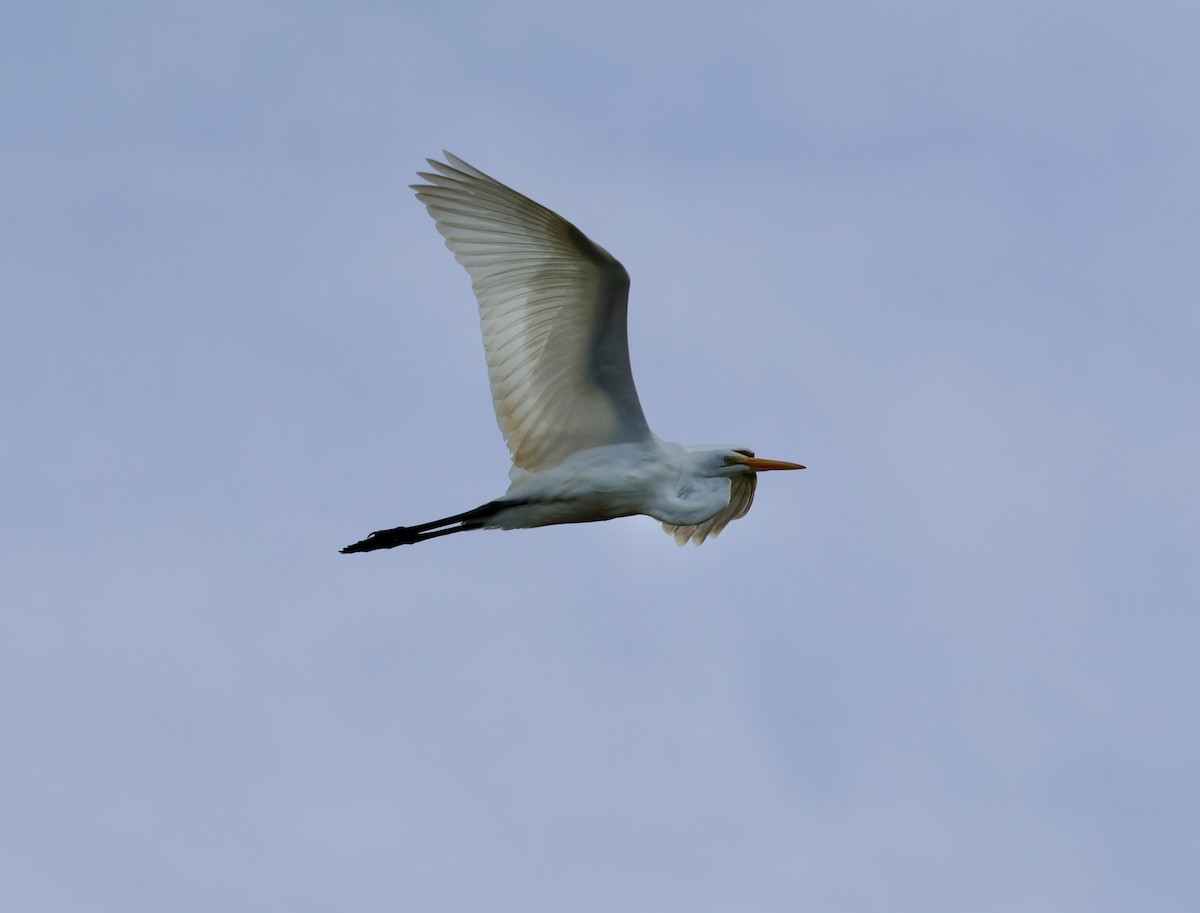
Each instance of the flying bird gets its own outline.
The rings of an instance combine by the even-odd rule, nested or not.
[[[491,390],[497,419],[512,457],[509,488],[503,496],[471,510],[426,523],[380,530],[340,551],[344,554],[384,549],[480,528],[510,529],[605,520],[641,514],[657,519],[678,544],[701,543],[750,511],[759,471],[805,469],[797,463],[760,459],[748,448],[694,449],[661,440],[649,428],[634,385],[627,346],[628,273],[616,259],[562,217],[446,152],[446,163],[429,159],[433,172],[418,172],[425,183],[412,186],[451,250],[470,275],[479,308]]]

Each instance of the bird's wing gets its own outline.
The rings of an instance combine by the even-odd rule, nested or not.
[[[427,207],[450,250],[470,274],[479,306],[490,382],[497,419],[517,468],[535,472],[552,467],[576,451],[606,444],[643,440],[651,437],[634,385],[629,362],[626,323],[629,276],[618,261],[561,217],[446,152],[447,164],[429,159],[435,173],[419,173],[428,184],[412,185],[419,200]]]
[[[750,510],[753,500],[757,482],[757,473],[748,473],[731,477],[730,496],[728,505],[714,516],[700,524],[688,526],[674,526],[663,522],[663,529],[669,534],[673,535],[678,545],[683,546],[690,541],[699,546],[710,536],[715,538],[732,521],[744,517]]]

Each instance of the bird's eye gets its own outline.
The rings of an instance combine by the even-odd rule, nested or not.
[[[735,461],[734,457],[728,455],[724,457],[724,465],[732,465]]]

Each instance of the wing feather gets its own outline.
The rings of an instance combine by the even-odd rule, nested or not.
[[[450,250],[469,273],[478,303],[496,417],[517,468],[534,472],[550,468],[576,451],[606,444],[649,439],[651,435],[636,393],[629,362],[626,323],[629,277],[619,262],[563,218],[446,152],[446,163],[428,160],[434,171],[418,173],[427,183],[413,187],[419,200],[426,206]]]
[[[699,546],[709,537],[716,538],[727,525],[734,520],[744,517],[749,511],[753,502],[757,481],[757,473],[748,473],[731,477],[730,497],[728,506],[703,523],[690,526],[674,526],[663,522],[663,529],[675,538],[676,543],[681,546],[685,545],[690,541]]]

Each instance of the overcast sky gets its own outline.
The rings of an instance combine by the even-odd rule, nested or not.
[[[0,908],[24,913],[781,911],[1180,913],[1200,909],[1200,482],[1200,56],[1200,6],[1185,2],[645,3],[241,3],[15,3],[0,18],[0,367],[3,601],[0,631]],[[650,424],[667,440],[739,445],[811,468],[762,478],[754,511],[703,547],[678,549],[652,520],[456,536],[394,551],[342,557],[336,550],[375,529],[461,512],[504,492],[508,462],[492,411],[470,282],[406,186],[443,147],[559,212],[622,260],[633,276],[630,329],[635,375]]]

